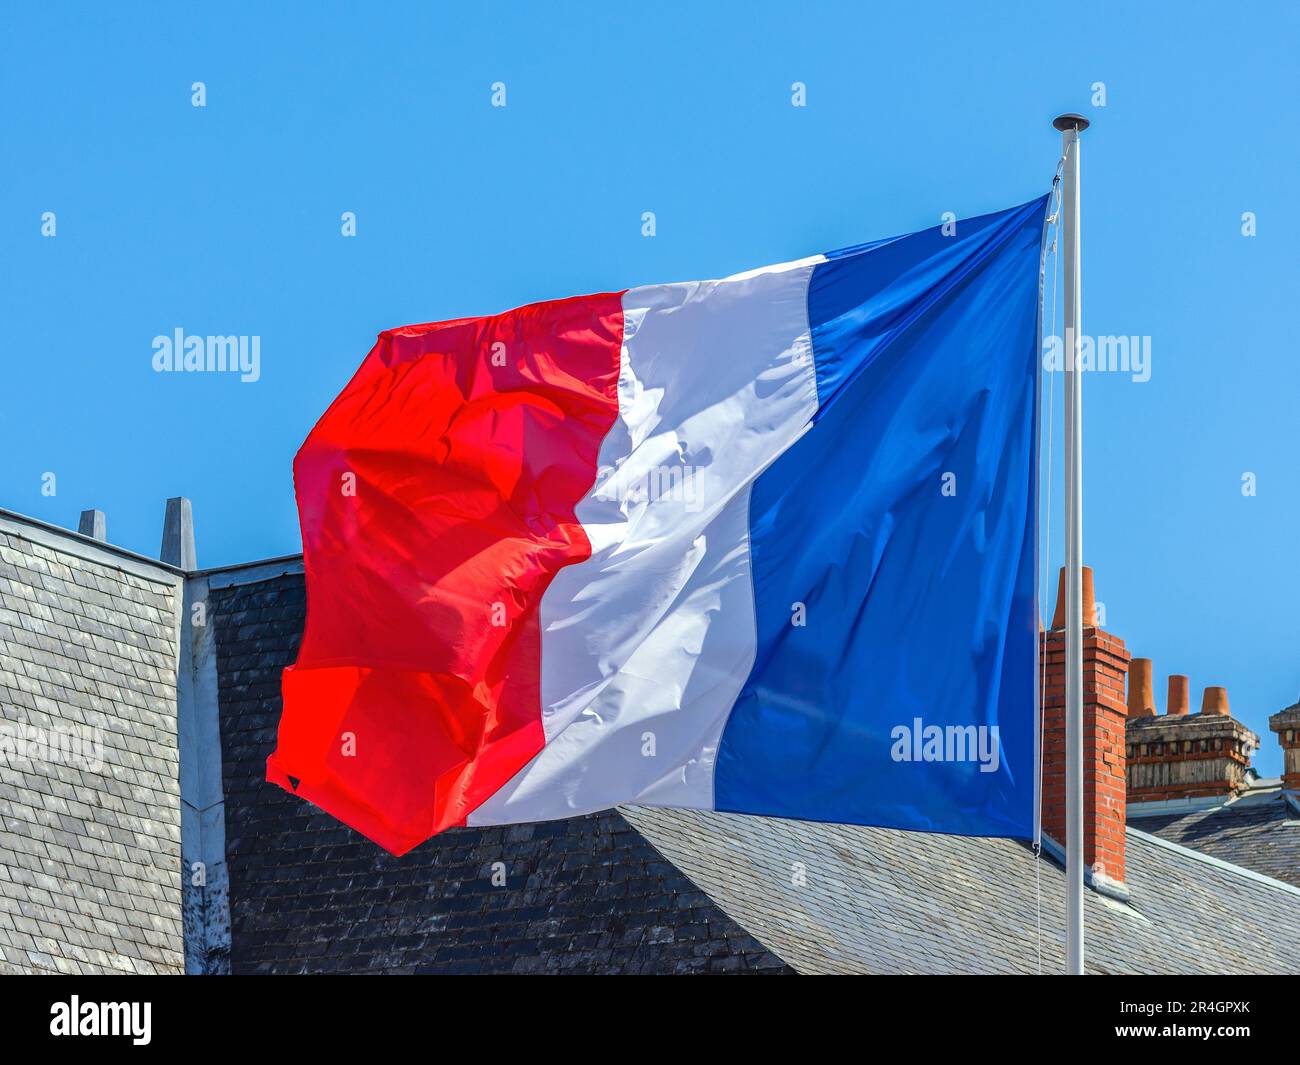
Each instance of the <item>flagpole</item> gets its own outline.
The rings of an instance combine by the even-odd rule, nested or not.
[[[1072,975],[1084,974],[1083,890],[1084,886],[1083,852],[1082,689],[1082,504],[1081,381],[1078,357],[1082,335],[1081,324],[1079,165],[1079,134],[1089,126],[1089,120],[1078,114],[1062,114],[1053,121],[1054,128],[1062,132],[1064,165],[1062,201],[1064,258],[1065,394],[1065,528],[1066,550],[1065,609],[1066,692],[1065,709],[1066,754],[1066,915],[1067,933],[1066,972]]]

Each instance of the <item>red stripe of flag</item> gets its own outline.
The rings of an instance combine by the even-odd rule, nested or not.
[[[558,568],[586,559],[592,550],[574,510],[595,481],[599,448],[618,414],[617,384],[623,328],[621,292],[537,304],[496,315],[385,331],[355,376],[312,431],[295,459],[294,476],[304,541],[308,619],[297,662],[285,672],[278,749],[268,758],[268,778],[316,804],[395,853],[402,853],[440,830],[457,824],[524,766],[543,746],[539,684],[541,599]]]

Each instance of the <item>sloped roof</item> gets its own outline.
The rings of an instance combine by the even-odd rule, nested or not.
[[[544,825],[451,832],[396,860],[309,805],[265,783],[263,766],[279,717],[279,671],[294,658],[305,614],[300,557],[192,575],[209,593],[230,881],[231,961],[235,971],[510,971],[655,972],[734,971],[1035,973],[1062,970],[1064,881],[1061,867],[1020,843],[695,812],[634,808]],[[1300,889],[1269,878],[1300,879],[1300,827],[1273,783],[1217,810],[1152,810],[1135,823],[1167,839],[1129,827],[1127,864],[1129,904],[1086,891],[1088,964],[1092,973],[1300,971]],[[178,597],[184,574],[30,522],[6,532],[5,548],[40,557],[32,570],[0,574],[0,592],[29,593],[36,607],[67,615],[72,659],[85,634],[112,637],[103,670],[145,654],[171,655],[178,602],[161,602],[150,633],[120,636],[117,628],[140,612],[115,600],[142,567]],[[0,927],[24,905],[18,864],[0,860]],[[147,929],[178,969],[180,935],[169,909],[167,930]],[[45,701],[77,720],[75,683]],[[64,665],[35,648],[24,668],[30,677]],[[24,660],[26,622],[7,628],[12,662]],[[145,693],[175,705],[169,666]],[[175,812],[174,767],[161,775],[173,783],[156,806]],[[492,886],[488,874],[498,860],[508,872],[504,892]],[[60,934],[33,929],[49,942],[79,943],[75,929]],[[78,580],[86,560],[107,563],[109,572]],[[51,929],[75,910],[64,900],[49,915]],[[25,705],[20,676],[14,705]],[[21,928],[9,928],[7,951]]]
[[[1064,967],[1064,874],[1050,858],[1036,859],[1029,846],[1011,840],[971,838],[690,811],[629,808],[622,813],[660,853],[690,877],[725,912],[800,973],[1038,973],[1056,973]],[[1131,828],[1127,840],[1126,875],[1132,901],[1126,905],[1085,890],[1086,959],[1090,973],[1292,973],[1300,969],[1300,890],[1242,871]]]
[[[1282,791],[1278,780],[1264,782],[1237,800],[1211,808],[1148,813],[1130,806],[1128,822],[1138,828],[1167,840],[1291,884],[1300,888],[1300,813]]]
[[[0,971],[82,974],[127,973],[166,974],[182,972],[181,838],[182,832],[175,681],[177,664],[176,629],[181,578],[176,570],[0,510],[0,952]],[[14,741],[38,736],[71,744],[22,753]]]
[[[624,807],[621,818],[700,891],[716,915],[707,923],[745,955],[741,968],[771,969],[779,958],[801,973],[1037,973],[1063,971],[1064,875],[1048,856],[1038,860],[1024,843],[688,811]],[[278,716],[278,671],[293,659],[305,614],[300,565],[296,560],[268,580],[250,571],[215,594],[236,957],[256,941],[290,951],[300,935],[274,916],[284,904],[264,908],[251,901],[275,896],[274,855],[291,842],[321,860],[313,891],[340,885],[339,899],[312,902],[309,925],[326,912],[345,918],[349,896],[364,888],[368,919],[355,927],[331,923],[327,935],[368,939],[363,955],[382,954],[390,923],[373,921],[375,915],[392,916],[382,892],[397,887],[396,870],[361,853],[372,846],[339,825],[326,827],[319,812],[263,783],[262,768]],[[1128,905],[1085,891],[1088,970],[1094,973],[1272,973],[1300,971],[1300,890],[1129,828],[1126,866]],[[570,849],[587,818],[538,827],[528,841],[464,830],[432,841],[393,865],[421,864],[421,852],[471,845],[479,862],[491,851],[509,860],[512,844],[544,839],[562,868],[610,863]],[[559,935],[539,950],[556,952],[574,917],[566,908],[573,900],[557,881],[530,878],[527,900],[537,927],[560,914]],[[513,968],[489,949],[446,959],[441,970]],[[652,912],[666,894],[660,887],[636,904],[636,928],[670,928]],[[643,936],[637,942],[645,971],[663,971],[668,955]],[[277,971],[288,958],[246,955],[243,967]],[[434,927],[406,964],[444,945]],[[619,971],[622,955],[616,946],[594,971]],[[602,814],[593,845],[617,824]],[[280,837],[265,822],[248,831],[261,818],[283,818]],[[347,857],[346,877],[331,875],[329,864]],[[414,907],[426,917],[439,908],[430,898]],[[432,883],[421,870],[404,888]],[[296,878],[303,865],[285,858]],[[592,961],[570,957],[579,971]]]

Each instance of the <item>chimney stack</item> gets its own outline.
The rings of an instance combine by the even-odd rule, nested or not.
[[[80,512],[78,533],[92,538],[106,543],[106,517],[103,511],[91,509]]]
[[[160,551],[160,561],[188,572],[197,569],[194,531],[191,501],[185,497],[173,497],[166,500],[163,534]]]
[[[1126,808],[1125,803],[1125,681],[1130,658],[1122,640],[1095,627],[1093,571],[1083,567],[1083,660],[1084,862],[1098,874],[1116,885],[1124,882]],[[1062,569],[1052,630],[1040,634],[1040,651],[1045,667],[1044,693],[1042,821],[1044,831],[1060,844],[1065,846],[1065,692],[1064,573]]]
[[[1168,682],[1166,715],[1170,717],[1177,717],[1186,716],[1189,712],[1190,678],[1186,675],[1169,675]]]
[[[1269,720],[1270,730],[1276,733],[1283,749],[1284,763],[1282,780],[1284,789],[1291,791],[1300,792],[1300,700],[1296,703],[1271,716]]]
[[[1226,689],[1218,686],[1205,687],[1200,714],[1189,714],[1189,676],[1170,675],[1166,715],[1129,718],[1126,731],[1127,802],[1131,804],[1177,800],[1233,798],[1246,788],[1251,755],[1258,745],[1258,736],[1231,717]]]
[[[1128,717],[1132,719],[1152,716],[1156,713],[1153,694],[1152,677],[1152,660],[1148,658],[1133,658],[1130,662],[1128,678]]]

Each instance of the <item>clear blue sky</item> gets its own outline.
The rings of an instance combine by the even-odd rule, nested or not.
[[[290,460],[306,433],[384,327],[499,310],[532,300],[711,276],[934,225],[945,210],[964,217],[1020,203],[1047,190],[1060,149],[1051,116],[1080,109],[1095,121],[1084,143],[1084,330],[1152,337],[1151,381],[1096,374],[1086,382],[1086,561],[1095,567],[1108,627],[1154,663],[1160,704],[1165,673],[1190,672],[1196,701],[1204,684],[1226,684],[1234,712],[1264,738],[1258,767],[1276,774],[1281,760],[1265,719],[1300,695],[1300,364],[1295,351],[1298,144],[1294,134],[1300,18],[1293,4],[1070,4],[1069,19],[1042,4],[656,3],[619,15],[615,4],[462,4],[7,5],[0,34],[2,331],[0,506],[71,527],[84,507],[105,509],[112,541],[155,555],[167,495],[193,498],[201,565],[232,563],[299,549]],[[152,339],[180,327],[189,333],[261,336],[261,381],[152,372]],[[358,237],[340,236],[341,212],[356,212]],[[657,213],[658,236],[641,237],[641,212]],[[490,107],[492,82],[506,83],[508,107]],[[1257,213],[1258,237],[1241,236],[1242,212]],[[807,83],[807,107],[791,107],[792,82]],[[206,83],[207,107],[191,106],[192,82]],[[57,237],[41,236],[42,213],[56,212]],[[1244,472],[1257,474],[1257,496],[1241,495]],[[56,473],[57,496],[41,495],[43,473]],[[1105,82],[1106,107],[1090,102],[1096,81]]]

